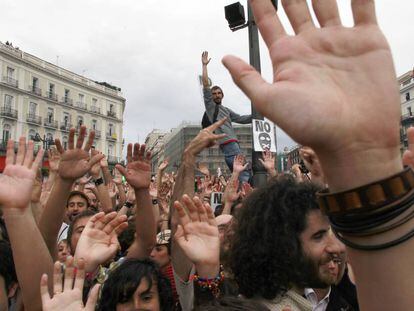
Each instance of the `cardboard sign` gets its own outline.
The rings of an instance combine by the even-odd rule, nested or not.
[[[264,120],[252,119],[252,126],[254,146],[254,151],[264,151],[266,148],[272,152],[276,152],[276,140],[275,129],[274,124],[270,121],[266,119]]]
[[[210,205],[212,209],[213,213],[214,213],[217,207],[221,205],[222,205],[222,199],[223,193],[221,192],[213,192],[211,195]]]

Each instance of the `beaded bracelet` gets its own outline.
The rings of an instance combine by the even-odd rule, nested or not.
[[[212,279],[200,278],[197,273],[194,274],[192,278],[193,281],[197,282],[198,286],[203,289],[207,289],[210,290],[214,297],[218,297],[220,293],[220,289],[219,287],[222,282],[223,282],[224,278],[224,273],[222,265],[220,265],[220,268],[219,273],[216,277]]]

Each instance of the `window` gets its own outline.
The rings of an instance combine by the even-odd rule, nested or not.
[[[92,126],[93,130],[96,130],[97,128],[97,120],[92,120]]]
[[[92,102],[93,106],[97,106],[97,101],[99,101],[95,98],[92,98]]]
[[[38,78],[34,77],[32,79],[32,88],[35,93],[35,90],[38,88],[39,82]]]
[[[113,129],[113,124],[109,124],[109,132],[108,130],[109,136],[112,136],[114,130]]]
[[[412,116],[412,107],[407,107],[407,111],[410,116]]]
[[[7,142],[11,137],[11,126],[8,124],[5,124],[4,123],[2,136],[3,142]]]
[[[79,101],[80,103],[84,103],[85,97],[83,94],[79,94]]]
[[[65,127],[67,127],[69,123],[70,119],[70,117],[69,113],[65,112],[63,114],[63,120]]]
[[[48,97],[51,99],[54,97],[55,91],[55,85],[51,83],[49,85]]]
[[[4,98],[4,108],[7,110],[11,110],[13,106],[13,96],[9,95],[6,94]]]
[[[13,68],[9,67],[7,67],[7,76],[9,79],[13,79],[14,78],[14,74],[15,70]]]
[[[34,117],[36,115],[37,105],[36,103],[32,102],[30,102],[29,105],[29,116]]]
[[[82,116],[78,116],[78,122],[77,123],[79,127],[83,125],[83,117]]]
[[[36,135],[36,134],[35,130],[31,129],[30,128],[28,135],[29,139],[34,140],[34,139]]]
[[[67,136],[63,136],[62,140],[63,146],[64,149],[67,150],[68,141],[68,137]]]
[[[48,122],[49,124],[53,123],[54,115],[54,113],[53,108],[48,108],[47,117]]]
[[[410,94],[408,91],[405,95],[406,101],[409,101],[410,99]]]
[[[113,112],[114,106],[115,105],[111,104],[110,105],[109,111],[112,112]]]
[[[113,155],[113,145],[108,145],[108,155],[111,156]]]
[[[67,103],[69,99],[70,94],[70,90],[66,89],[65,89],[64,93],[64,97],[65,103]]]

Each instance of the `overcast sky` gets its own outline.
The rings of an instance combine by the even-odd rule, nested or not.
[[[94,80],[105,81],[120,87],[127,100],[124,116],[124,136],[127,142],[138,141],[143,142],[147,133],[154,128],[167,129],[178,126],[183,120],[200,122],[203,112],[203,106],[198,79],[201,69],[200,55],[203,50],[208,50],[212,58],[209,67],[209,72],[214,84],[222,86],[225,94],[224,104],[242,114],[250,113],[250,102],[233,83],[229,74],[221,64],[221,58],[227,54],[234,54],[248,60],[247,29],[231,32],[224,17],[224,6],[236,1],[200,0],[179,0],[175,1],[157,0],[36,0],[0,0],[0,42],[10,41],[24,51],[56,64],[70,70]],[[412,20],[414,1],[378,0],[377,13],[380,25],[391,44],[398,76],[413,68],[412,54],[414,50],[414,29]],[[352,26],[350,0],[338,0],[344,25]],[[269,81],[271,76],[270,64],[265,47],[261,42],[262,73]],[[294,143],[279,129],[278,134],[279,150]],[[287,26],[287,20],[281,9],[282,22]],[[241,0],[242,5],[246,6],[246,0]]]

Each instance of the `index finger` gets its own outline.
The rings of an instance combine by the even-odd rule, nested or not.
[[[214,131],[218,128],[224,124],[227,119],[226,117],[222,119],[217,121],[206,128],[206,130],[213,132]]]

